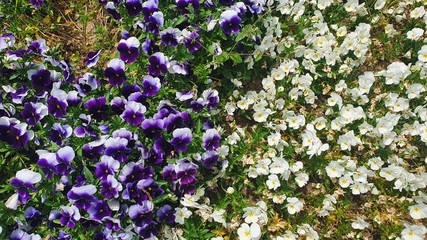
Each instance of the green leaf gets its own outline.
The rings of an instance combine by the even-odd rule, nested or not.
[[[232,62],[238,63],[242,63],[242,61],[243,61],[241,56],[237,54],[232,54],[231,56],[230,54],[230,58],[234,61]]]
[[[93,182],[94,180],[94,178],[92,173],[85,165],[83,168],[83,172],[85,177],[89,182]]]

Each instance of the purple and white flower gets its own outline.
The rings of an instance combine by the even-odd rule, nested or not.
[[[63,145],[63,140],[71,136],[72,132],[73,132],[71,126],[67,125],[62,126],[62,125],[58,123],[54,123],[51,129],[50,130],[50,137],[53,142],[60,146]]]
[[[133,126],[137,126],[140,125],[145,118],[144,114],[146,111],[146,107],[142,104],[138,102],[132,101],[128,101],[125,106],[125,110],[123,112],[121,116],[125,121]]]
[[[97,51],[93,51],[89,52],[87,56],[84,60],[84,62],[88,68],[90,68],[96,65],[96,64],[99,59],[99,55],[100,57],[101,50],[95,50]]]
[[[143,94],[147,97],[151,97],[157,94],[159,91],[161,87],[160,79],[156,77],[153,77],[149,75],[145,75],[142,82],[143,88]]]
[[[181,32],[179,29],[170,27],[160,32],[161,39],[162,43],[168,46],[174,47],[178,45]]]
[[[142,11],[142,4],[141,0],[126,0],[125,4],[126,8],[127,9],[130,16],[134,17],[139,15]]]
[[[126,80],[125,69],[125,62],[119,59],[112,59],[109,63],[105,71],[104,70],[104,74],[108,79],[110,84],[114,86],[119,86],[123,84]]]
[[[25,103],[24,104],[24,108],[21,113],[21,117],[25,119],[29,125],[33,126],[37,124],[43,118],[48,115],[48,110],[47,106],[42,103],[39,103],[27,102]]]
[[[220,22],[220,26],[226,35],[229,35],[233,33],[238,33],[240,30],[240,24],[242,21],[242,20],[238,15],[238,13],[234,10],[226,10],[221,14],[219,22]]]
[[[148,72],[151,76],[156,77],[160,76],[166,73],[168,69],[169,65],[168,59],[164,54],[160,52],[156,52],[156,53],[149,57],[149,59],[148,59],[150,64],[148,67]]]
[[[126,63],[131,63],[135,61],[139,57],[140,53],[139,48],[140,44],[139,40],[135,37],[130,37],[127,39],[121,39],[119,43],[117,48],[120,53],[120,59]]]
[[[97,191],[96,187],[93,185],[82,185],[84,186],[74,187],[67,193],[68,200],[69,198],[70,203],[74,204],[77,208],[86,210],[86,211],[90,208],[91,202],[96,200],[96,198],[94,195]]]
[[[190,142],[191,144],[192,138],[192,134],[190,129],[188,128],[177,128],[179,129],[175,129],[172,134],[173,136],[172,140],[170,142],[176,152],[183,152],[187,150],[187,147]]]
[[[102,156],[101,158],[101,162],[97,163],[96,168],[95,175],[98,179],[105,180],[109,177],[107,176],[113,175],[114,177],[114,173],[119,171],[120,166],[120,162],[109,156]]]
[[[221,138],[217,130],[215,129],[208,129],[203,135],[203,145],[204,149],[209,151],[216,150],[220,145],[220,140]]]
[[[40,182],[41,180],[41,176],[40,174],[35,172],[28,169],[23,169],[19,171],[18,171],[15,176],[16,177],[11,180],[11,185],[15,187],[16,188],[18,192],[19,198],[18,198],[21,203],[26,204],[27,202],[31,197],[28,191],[28,189],[32,190],[33,192],[37,191],[36,187],[34,185]]]

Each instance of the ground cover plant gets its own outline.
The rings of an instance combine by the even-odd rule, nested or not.
[[[6,239],[387,239],[425,239],[427,232],[427,173],[427,74],[426,1],[254,0],[133,0],[95,1],[16,0],[0,2],[0,19],[2,26],[0,43],[0,239]]]

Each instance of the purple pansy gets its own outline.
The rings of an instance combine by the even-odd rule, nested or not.
[[[168,65],[169,65],[167,57],[164,54],[160,52],[156,52],[156,53],[149,57],[149,59],[148,59],[150,64],[148,67],[148,71],[151,76],[157,77],[162,75],[166,73],[168,69]]]
[[[46,52],[50,49],[46,44],[46,40],[42,39],[37,39],[39,40],[33,41],[27,40],[27,44],[29,45],[28,50],[38,54],[45,55]]]
[[[222,5],[226,6],[230,6],[234,1],[235,0],[219,0],[219,3]]]
[[[29,227],[36,227],[42,223],[43,217],[41,212],[34,208],[35,207],[30,206],[25,210],[24,215],[25,218],[27,223],[31,226]]]
[[[107,180],[102,181],[101,183],[102,187],[101,192],[105,198],[109,199],[112,198],[116,198],[119,196],[119,192],[122,191],[122,185],[115,179],[113,175],[108,175],[106,179]]]
[[[86,96],[89,92],[94,90],[98,88],[100,85],[100,83],[98,79],[96,79],[94,75],[90,73],[85,73],[83,76],[78,79],[78,83],[74,85],[77,89],[79,93],[82,97]]]
[[[67,93],[66,101],[69,106],[78,106],[82,101],[80,97],[77,95],[79,95],[78,91],[72,90]]]
[[[183,66],[179,63],[176,61],[174,60],[170,62],[170,65],[168,69],[168,72],[172,74],[176,74],[187,75],[188,73],[188,72],[185,66]]]
[[[68,176],[73,169],[71,165],[71,161],[73,160],[75,156],[75,152],[74,151],[71,147],[67,146],[58,150],[56,154],[56,159],[57,163],[55,166],[55,172],[56,174],[60,174],[66,176]]]
[[[25,102],[24,104],[24,108],[21,113],[21,117],[25,119],[28,124],[32,126],[36,125],[41,119],[48,115],[48,110],[47,106],[42,103]]]
[[[168,183],[172,185],[177,179],[176,171],[176,165],[174,164],[169,164],[163,168],[162,172],[162,176],[163,180],[167,181]]]
[[[219,22],[220,22],[220,26],[226,35],[229,35],[233,33],[238,33],[240,30],[240,24],[242,21],[243,20],[239,17],[237,12],[233,10],[226,10],[221,14]]]
[[[30,3],[34,6],[38,8],[39,7],[43,6],[44,4],[44,0],[30,0]]]
[[[111,217],[104,217],[103,220],[107,229],[112,230],[116,232],[120,231],[122,229],[120,223],[120,219],[113,218]]]
[[[164,23],[164,17],[162,12],[161,11],[157,11],[152,14],[152,15],[148,17],[148,19],[146,27],[147,31],[151,31],[152,33],[157,35],[160,31],[160,27],[162,27]]]
[[[95,119],[99,121],[101,120],[105,120],[108,116],[108,112],[107,114],[108,109],[109,109],[107,104],[106,103],[106,98],[104,97],[100,97],[98,98],[93,98],[87,101],[89,102],[86,103],[86,107],[88,110],[90,115]]]
[[[149,75],[145,75],[142,82],[143,88],[143,92],[144,96],[149,97],[151,97],[155,95],[159,92],[161,86],[160,79],[156,77],[153,77]]]
[[[143,121],[141,126],[146,137],[152,139],[156,139],[160,137],[163,129],[163,120],[151,119],[147,119]]]
[[[204,166],[209,169],[213,169],[217,164],[218,163],[219,155],[217,152],[213,151],[209,151],[202,154],[203,167]]]
[[[220,140],[221,138],[217,130],[215,129],[208,129],[203,135],[203,145],[204,149],[209,151],[216,150],[220,145]]]
[[[148,195],[138,187],[137,182],[130,182],[126,184],[126,188],[124,190],[122,194],[122,198],[126,200],[131,200],[136,202],[137,203],[141,203],[147,200],[148,200]]]
[[[145,118],[144,114],[146,111],[146,107],[140,103],[134,101],[130,101],[126,103],[125,108],[121,116],[125,121],[133,126],[137,126],[140,125]]]
[[[96,64],[99,59],[99,55],[100,57],[101,50],[95,50],[97,51],[93,51],[89,52],[87,56],[84,60],[84,62],[88,68],[90,68],[96,65]]]
[[[175,211],[174,210],[170,205],[166,204],[158,209],[157,214],[156,214],[160,221],[164,221],[168,224],[173,224],[175,221],[175,214],[174,216]]]
[[[130,16],[134,17],[139,15],[142,11],[142,1],[140,0],[126,0],[125,4],[126,8],[127,9]]]
[[[188,128],[177,128],[179,129],[175,129],[172,134],[173,136],[172,140],[170,142],[176,152],[183,152],[187,150],[187,147],[190,142],[191,144],[192,138],[192,134],[190,129]]]
[[[140,204],[136,204],[129,207],[129,212],[128,212],[130,219],[134,222],[136,226],[142,226],[144,225],[144,221],[146,218],[148,213],[150,213],[153,209],[154,207],[152,202],[147,200],[148,201],[145,201]]]
[[[204,99],[207,103],[208,110],[210,110],[216,107],[219,101],[218,91],[210,89],[203,91],[203,95],[202,93]]]
[[[170,46],[174,47],[178,45],[178,39],[181,33],[181,32],[179,29],[170,27],[160,32],[162,43],[168,46]]]
[[[127,147],[128,143],[128,139],[118,137],[116,138],[110,138],[106,141],[104,145],[105,147],[105,155],[110,156],[119,161],[120,162],[125,162],[127,159],[128,154],[132,151]]]
[[[183,92],[177,92],[176,94],[176,98],[180,101],[187,101],[193,99],[193,92],[190,90]]]
[[[61,206],[62,211],[60,211],[59,216],[60,221],[61,225],[65,226],[69,228],[74,228],[77,222],[80,220],[81,216],[79,210],[79,209],[74,206],[69,207],[67,206]]]
[[[89,218],[92,220],[100,221],[105,217],[111,217],[112,213],[106,201],[102,200],[97,200],[99,201],[94,201],[92,202],[90,207],[88,210]]]
[[[116,20],[120,20],[122,18],[120,14],[117,10],[115,6],[115,3],[111,1],[109,1],[106,5],[106,11]]]
[[[34,132],[31,130],[27,130],[27,124],[25,123],[20,123],[20,121],[14,118],[2,117],[0,119],[0,139],[4,141],[5,141],[11,145],[16,149],[20,149],[26,145],[34,136]]]
[[[17,189],[19,197],[18,198],[21,203],[26,204],[27,202],[31,197],[28,191],[28,189],[32,190],[33,192],[37,191],[36,187],[33,185],[39,183],[41,180],[41,176],[40,174],[30,170],[26,169],[21,169],[23,170],[18,171],[15,176],[16,177],[11,180],[11,185],[15,187]]]
[[[142,6],[142,12],[144,16],[144,20],[147,21],[148,21],[150,16],[155,12],[159,10],[158,7],[158,1],[156,0],[148,0],[144,2]]]
[[[191,105],[192,110],[197,113],[201,111],[204,107],[206,104],[205,100],[201,99],[203,98],[199,98],[196,100],[191,101],[190,105]]]
[[[82,126],[77,127],[74,129],[74,133],[78,138],[84,137],[87,135],[88,135],[95,138],[97,136],[94,131],[93,127],[91,125],[91,117],[90,115],[80,114],[79,117],[82,121]]]
[[[105,71],[104,70],[104,74],[108,79],[110,84],[114,86],[119,86],[123,84],[126,80],[125,69],[125,62],[119,59],[111,59],[109,63]]]
[[[188,5],[191,4],[193,9],[193,13],[190,14],[196,14],[196,11],[200,8],[200,4],[199,0],[176,0],[176,2],[177,8],[181,10],[181,14],[187,14],[191,13],[187,10]]]
[[[193,176],[195,176],[197,172],[197,168],[196,167],[192,162],[187,159],[182,159],[177,163],[176,168],[176,176],[179,181],[180,185],[187,185],[192,184],[197,182],[197,179]]]
[[[7,49],[9,47],[13,46],[15,43],[15,38],[13,33],[7,33],[1,36],[0,37],[0,51],[4,50],[2,49]]]
[[[98,179],[105,180],[111,175],[114,175],[115,172],[118,172],[120,166],[120,162],[109,156],[102,156],[101,158],[101,162],[97,163],[96,168],[95,175]]]
[[[9,237],[9,240],[40,240],[42,239],[40,235],[32,233],[31,235],[21,229],[17,229],[13,231]]]
[[[12,87],[8,85],[7,86],[3,86],[3,88],[7,94],[12,100],[12,102],[18,104],[22,104],[23,99],[28,95],[28,89],[26,84],[24,84],[21,88],[15,89]]]
[[[52,87],[51,71],[44,69],[44,66],[39,66],[40,69],[32,69],[27,71],[28,78],[30,79],[32,84],[36,89],[44,91],[45,90],[50,90]]]
[[[140,54],[139,48],[140,44],[139,40],[135,37],[130,37],[127,39],[121,39],[119,43],[117,48],[120,53],[120,59],[126,63],[131,63],[135,61],[138,57]]]
[[[182,34],[184,37],[184,38],[183,42],[186,47],[190,53],[193,53],[197,51],[202,47],[199,34],[196,32],[190,32],[186,30],[184,30],[183,29]]]
[[[92,196],[98,191],[94,185],[82,185],[84,186],[74,187],[67,193],[68,200],[69,198],[70,203],[74,204],[77,208],[86,210],[86,211],[90,208],[91,202],[96,200],[96,196]]]
[[[57,84],[59,85],[55,85],[51,92],[51,95],[48,100],[48,110],[50,114],[57,118],[61,118],[66,115],[67,111],[68,104],[67,101],[67,96],[66,92],[58,88],[60,83]]]
[[[62,145],[63,144],[63,140],[71,136],[72,132],[72,130],[71,126],[67,125],[62,126],[62,125],[58,123],[54,123],[51,129],[50,130],[50,139],[58,145]]]
[[[60,230],[58,235],[58,239],[56,240],[72,240],[72,236],[70,235],[66,232],[62,230]]]
[[[110,103],[111,109],[114,113],[118,115],[122,113],[125,109],[125,106],[127,102],[127,100],[123,98],[118,97],[114,97],[111,101]]]
[[[164,190],[151,178],[146,178],[148,179],[143,179],[139,181],[138,180],[137,187],[140,189],[142,189],[149,193],[152,198],[155,198],[163,194],[164,192]]]
[[[55,167],[58,163],[57,158],[56,160],[56,155],[55,153],[51,153],[47,151],[40,151],[40,150],[37,152],[39,156],[39,160],[37,161],[37,165],[41,168],[45,175],[48,179],[52,177],[52,173],[54,172]]]
[[[154,41],[153,41],[149,38],[148,38],[142,43],[141,48],[145,53],[150,55],[154,53],[154,52],[158,52],[160,50],[158,46],[156,45]]]
[[[152,168],[150,167],[143,167],[139,165],[134,162],[129,162],[128,164],[123,167],[118,178],[122,183],[126,184],[130,182],[137,182],[142,179],[147,179],[152,177],[154,173]]]

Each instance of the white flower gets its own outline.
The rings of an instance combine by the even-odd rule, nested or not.
[[[374,6],[374,9],[379,10],[381,9],[385,6],[386,0],[377,0]]]
[[[414,9],[410,12],[410,17],[413,18],[422,18],[424,16],[425,12],[425,10],[423,6],[419,6],[421,7],[418,7]]]
[[[225,210],[224,209],[220,209],[218,210],[214,210],[212,214],[210,215],[209,220],[212,221],[212,220],[216,222],[220,223],[224,226],[222,227],[226,227],[226,220],[224,216],[223,216],[225,212]]]
[[[405,225],[405,229],[401,232],[401,237],[402,235],[403,240],[423,240],[427,231],[426,227],[422,225],[415,225],[403,224]]]
[[[337,178],[341,177],[344,172],[345,168],[342,166],[336,161],[331,161],[333,162],[330,162],[326,168],[325,167],[328,176],[331,178]]]
[[[268,181],[267,179],[266,183],[269,189],[271,189],[275,190],[280,186],[281,186],[280,182],[277,175],[273,174],[268,176]]]
[[[407,32],[407,38],[411,40],[419,40],[422,35],[424,34],[424,30],[420,28],[413,28],[413,29]]]
[[[259,175],[268,175],[269,173],[269,166],[271,162],[271,160],[267,158],[259,161],[258,162],[256,166],[256,170]]]
[[[256,207],[247,207],[243,209],[245,212],[243,216],[245,219],[243,220],[247,223],[253,223],[258,222],[259,218],[258,217],[260,214],[260,210]]]
[[[427,205],[426,205],[422,203],[419,203],[415,205],[409,207],[410,212],[410,216],[414,219],[422,219],[427,218]]]
[[[264,122],[268,119],[266,118],[271,114],[268,111],[264,110],[265,111],[261,111],[255,112],[253,116],[255,121],[260,122]]]
[[[418,52],[418,60],[422,62],[427,62],[427,45],[424,45]]]
[[[287,198],[288,205],[287,203],[286,206],[289,213],[290,214],[292,215],[296,213],[301,211],[303,207],[303,202],[299,201],[299,199],[294,197],[290,197],[292,198]]]
[[[349,174],[345,174],[345,175],[339,178],[339,184],[342,188],[346,188],[350,186],[353,182],[353,181],[350,175]]]
[[[272,157],[273,161],[271,165],[270,166],[270,173],[275,174],[281,174],[285,172],[287,170],[289,170],[289,164],[285,159],[277,157]]]
[[[18,206],[19,201],[18,198],[19,197],[18,193],[13,194],[11,197],[9,197],[5,204],[6,207],[13,210],[16,210]]]
[[[184,220],[188,218],[192,215],[192,212],[185,207],[183,208],[178,208],[180,207],[176,208],[175,207],[175,212],[176,211],[174,215],[175,215],[175,222],[180,224],[184,224]]]
[[[308,174],[304,173],[305,172],[301,172],[297,174],[295,180],[300,188],[301,187],[302,187],[306,185],[309,179],[309,178]]]
[[[358,229],[362,230],[369,226],[369,223],[368,223],[360,217],[358,216],[356,220],[352,221],[352,224],[351,225],[353,229]]]
[[[247,223],[243,223],[238,230],[239,239],[242,240],[256,240],[260,238],[261,236],[261,231],[260,226],[256,223],[252,223],[250,227]]]

